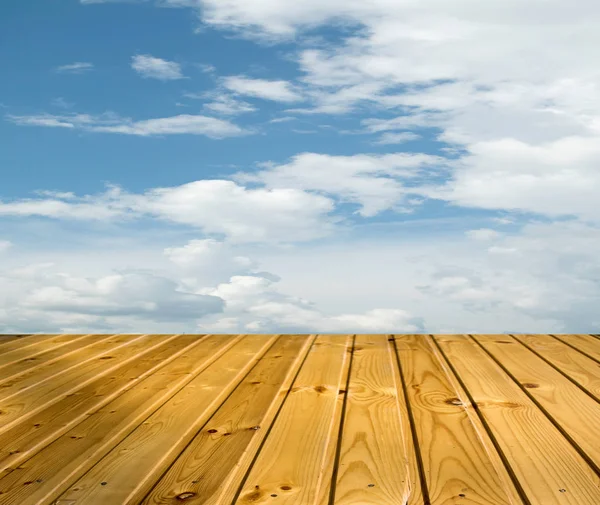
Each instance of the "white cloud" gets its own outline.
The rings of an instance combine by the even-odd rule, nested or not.
[[[75,63],[59,66],[55,68],[55,71],[61,73],[65,73],[78,74],[86,72],[93,69],[94,65],[88,62],[75,62]]]
[[[13,246],[12,242],[11,242],[7,240],[0,240],[0,254],[5,252]]]
[[[260,182],[271,188],[296,188],[309,191],[316,191],[335,196],[343,201],[360,204],[359,214],[365,217],[373,216],[385,210],[397,208],[412,190],[403,185],[420,176],[429,175],[443,169],[443,159],[432,155],[399,153],[395,154],[377,155],[335,156],[312,153],[303,153],[293,157],[290,162],[282,165],[264,164],[265,169],[255,173],[238,173],[233,176],[234,180],[242,182]]]
[[[183,79],[184,75],[182,74],[181,67],[178,63],[169,61],[149,55],[136,55],[132,57],[132,62],[131,67],[144,78],[151,78],[165,81]]]
[[[396,144],[404,143],[420,139],[421,137],[420,135],[410,132],[404,132],[396,133],[386,132],[376,141],[373,143],[381,145]]]
[[[213,101],[205,104],[204,108],[216,114],[231,115],[238,115],[244,113],[252,112],[257,110],[255,107],[248,103],[234,98],[225,94],[221,94],[214,97]]]
[[[29,116],[7,115],[6,118],[17,125],[74,128],[81,129],[92,132],[114,133],[143,136],[185,134],[196,135],[202,135],[216,139],[247,134],[251,132],[225,120],[203,115],[190,115],[184,114],[175,116],[136,121],[109,114],[94,116],[85,114],[57,115],[43,114]]]
[[[233,136],[243,135],[247,132],[240,127],[228,121],[207,116],[197,115],[179,115],[177,116],[137,121],[108,126],[98,126],[93,128],[94,131],[100,132],[117,133],[142,136],[159,135],[186,134],[201,135],[218,139]]]
[[[279,123],[292,121],[297,119],[297,118],[290,116],[283,116],[285,117],[275,118],[269,121],[269,123]]]
[[[473,240],[478,241],[489,241],[499,237],[500,233],[493,229],[481,228],[482,229],[470,230],[465,233],[467,237]]]
[[[223,79],[223,86],[229,90],[239,94],[269,100],[280,102],[293,102],[302,100],[301,95],[293,89],[289,82],[281,80],[273,80],[253,79],[242,76],[231,76]]]
[[[116,186],[101,194],[64,198],[58,197],[23,199],[0,203],[0,215],[26,216],[40,216],[57,219],[109,221],[123,221],[149,216],[170,222],[203,230],[207,234],[226,235],[231,241],[244,242],[270,242],[305,241],[329,235],[338,220],[328,215],[334,210],[334,203],[330,199],[291,188],[267,188],[247,189],[231,181],[221,180],[201,180],[179,186],[164,188],[157,188],[138,194],[126,193]]]

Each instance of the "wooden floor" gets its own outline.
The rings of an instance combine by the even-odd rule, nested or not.
[[[14,335],[0,336],[0,505],[222,504],[317,505],[503,505],[600,505],[600,336],[591,335]]]

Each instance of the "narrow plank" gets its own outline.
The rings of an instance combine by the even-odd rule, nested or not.
[[[52,348],[37,356],[27,358],[23,358],[6,365],[0,371],[0,389],[3,384],[10,381],[13,385],[17,383],[17,379],[27,374],[30,377],[36,373],[41,367],[54,364],[54,368],[61,368],[66,364],[75,362],[79,360],[78,355],[74,353],[92,345],[110,339],[112,335],[106,335],[102,336],[91,334],[76,339],[61,346]]]
[[[125,362],[108,377],[101,376],[74,394],[64,398],[33,416],[25,423],[18,424],[0,435],[0,471],[16,466],[49,444],[98,409],[129,389],[149,375],[165,366],[173,360],[201,342],[203,337],[192,335],[182,335],[166,340],[160,345],[136,356],[133,360]]]
[[[556,505],[597,505],[600,501],[600,479],[572,446],[513,380],[468,336],[437,338],[438,343],[463,382],[491,434],[523,493],[531,504]]]
[[[548,335],[513,335],[513,337],[523,345],[527,346],[532,352],[536,352],[540,356],[558,369],[599,401],[600,401],[600,367],[591,359],[563,343],[563,342]]]
[[[57,500],[56,505],[64,504],[101,505],[108,503],[139,504],[155,482],[193,438],[223,401],[264,355],[278,336],[249,335],[182,389],[138,427],[89,471],[76,482]]]
[[[194,379],[204,370],[229,350],[243,336],[217,335],[207,338],[170,364],[141,381],[132,388],[98,410],[19,466],[0,474],[0,505],[47,505],[54,500],[150,415],[183,387]]]
[[[296,336],[280,336],[277,341],[219,409],[140,503],[144,504],[179,504],[182,498],[190,505],[231,503],[241,479],[247,470],[256,451],[283,400],[314,337],[308,335]],[[261,429],[251,429],[257,426]]]
[[[339,390],[346,386],[341,382],[347,372],[351,349],[352,337],[339,335],[319,335],[313,345],[279,414],[266,437],[264,444],[261,448],[234,503],[259,503],[268,500],[270,495],[277,494],[278,503],[285,505],[316,503],[324,489],[328,492],[334,468],[324,468],[329,454],[328,447],[336,444],[339,425],[333,425]]]
[[[590,335],[576,334],[570,334],[568,335],[552,335],[557,339],[574,348],[596,361],[600,363],[600,340]]]
[[[518,382],[529,397],[553,419],[563,433],[579,451],[600,476],[600,448],[598,428],[600,424],[600,405],[541,359],[511,338],[513,345],[500,344],[497,338],[479,335],[474,337],[477,342],[494,357],[509,374]]]
[[[408,443],[412,443],[410,427],[401,425],[401,414],[399,404],[399,385],[394,374],[395,358],[389,345],[387,335],[356,335],[350,377],[347,404],[342,434],[334,504],[345,505],[372,503],[383,505],[405,504],[414,488],[410,481],[410,472],[408,456],[405,449]]]
[[[7,365],[23,359],[37,357],[50,350],[63,346],[86,336],[82,334],[74,335],[65,334],[59,335],[33,335],[23,341],[19,339],[4,344],[0,349],[0,370]]]
[[[38,383],[30,381],[27,387],[19,389],[18,385],[12,385],[4,384],[0,394],[0,433],[9,429],[17,423],[22,422],[41,410],[70,394],[74,393],[100,376],[105,376],[115,369],[124,362],[133,359],[140,353],[145,352],[164,342],[166,335],[145,335],[133,337],[121,335],[99,343],[95,350],[101,351],[82,362],[75,362],[72,367],[65,370],[57,370],[54,375],[46,376],[44,381]]]
[[[408,399],[408,393],[402,372],[398,353],[396,348],[395,335],[389,335],[388,340],[389,348],[395,362],[394,371],[394,380],[398,390],[399,400],[400,423],[402,432],[403,451],[406,456],[406,468],[408,472],[407,481],[407,495],[400,505],[423,505],[425,501],[425,496],[423,492],[423,485],[419,469],[419,464],[417,450],[414,440],[415,433],[414,433],[411,425],[412,413]]]
[[[518,495],[500,462],[494,460],[492,445],[483,428],[476,423],[470,414],[465,392],[451,375],[428,335],[396,335],[395,339],[413,418],[429,500],[432,505],[448,504],[460,500],[465,503],[495,505],[519,503]]]

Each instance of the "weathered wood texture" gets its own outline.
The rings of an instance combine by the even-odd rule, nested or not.
[[[589,335],[118,335],[0,335],[0,505],[504,505],[600,505],[600,337]]]

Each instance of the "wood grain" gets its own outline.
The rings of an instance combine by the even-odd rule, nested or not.
[[[180,504],[182,497],[187,497],[185,503],[189,505],[217,505],[223,503],[231,503],[241,479],[246,472],[258,447],[263,440],[303,360],[314,337],[310,336],[286,336],[279,339],[208,422],[141,503],[145,505],[156,504]]]
[[[178,359],[140,382],[131,389],[96,411],[18,467],[0,474],[0,505],[37,505],[50,502],[55,499],[138,426],[151,414],[205,369],[229,350],[243,336],[213,336],[205,339]]]
[[[352,337],[339,335],[319,336],[313,345],[284,405],[241,488],[235,503],[243,504],[271,502],[273,494],[277,495],[277,503],[283,505],[315,503],[324,488],[329,489],[333,468],[324,468],[330,444],[336,444],[339,427],[332,423],[340,389],[344,386],[341,382],[349,363]]]
[[[72,395],[66,397],[34,415],[24,423],[18,424],[0,435],[0,471],[17,466],[28,457],[47,445],[101,407],[132,387],[147,376],[163,367],[203,340],[194,335],[185,335],[171,339],[167,339],[159,346],[135,357],[132,361],[125,362],[107,377],[101,376]]]
[[[396,363],[386,335],[360,335],[356,337],[350,376],[347,404],[342,435],[334,504],[339,505],[350,505],[368,503],[377,503],[383,505],[405,504],[415,486],[411,479],[408,457],[405,448],[412,441],[409,424],[402,426],[399,405],[399,388],[394,371]]]
[[[577,350],[599,363],[600,363],[600,339],[597,338],[591,335],[552,335],[557,339]]]
[[[87,335],[71,335],[65,334],[63,335],[34,335],[23,340],[16,340],[5,343],[0,347],[0,370],[11,363],[25,359],[37,357],[49,351],[76,341]]]
[[[49,372],[42,367],[37,371],[38,383],[31,377],[20,377],[16,383],[5,383],[0,391],[0,433],[25,420],[49,405],[76,391],[98,377],[109,373],[121,364],[161,344],[165,339],[165,335],[149,335],[130,337],[123,335],[95,344],[94,353],[82,362],[74,361],[72,366],[67,368],[54,368],[51,363]]]
[[[565,344],[559,340],[547,335],[512,335],[515,339],[540,356],[557,369],[558,371],[566,376],[600,402],[600,366],[591,359]]]
[[[57,500],[56,504],[102,505],[108,503],[139,504],[155,482],[196,434],[229,394],[260,359],[275,340],[276,336],[251,335],[244,338],[224,355],[213,363],[151,415],[89,471],[77,481]]]
[[[457,502],[468,504],[507,504],[515,502],[515,493],[506,487],[507,480],[498,474],[498,467],[490,460],[485,433],[477,430],[465,408],[468,404],[466,394],[458,389],[458,384],[449,376],[444,364],[437,356],[429,337],[422,335],[396,335],[396,342],[414,418],[419,448],[430,502],[435,505]]]
[[[600,481],[595,473],[573,447],[510,377],[468,336],[457,336],[452,339],[441,338],[437,340],[471,395],[514,476],[530,503],[544,505],[597,505],[600,501]],[[500,336],[497,342],[507,342],[506,347],[521,345],[511,339]]]
[[[498,339],[487,336],[474,336],[475,340],[481,344],[521,386],[526,394],[558,425],[563,433],[579,451],[590,465],[600,474],[600,445],[599,441],[600,413],[600,404],[591,398],[549,365],[526,348],[518,344],[512,345],[498,343]]]

